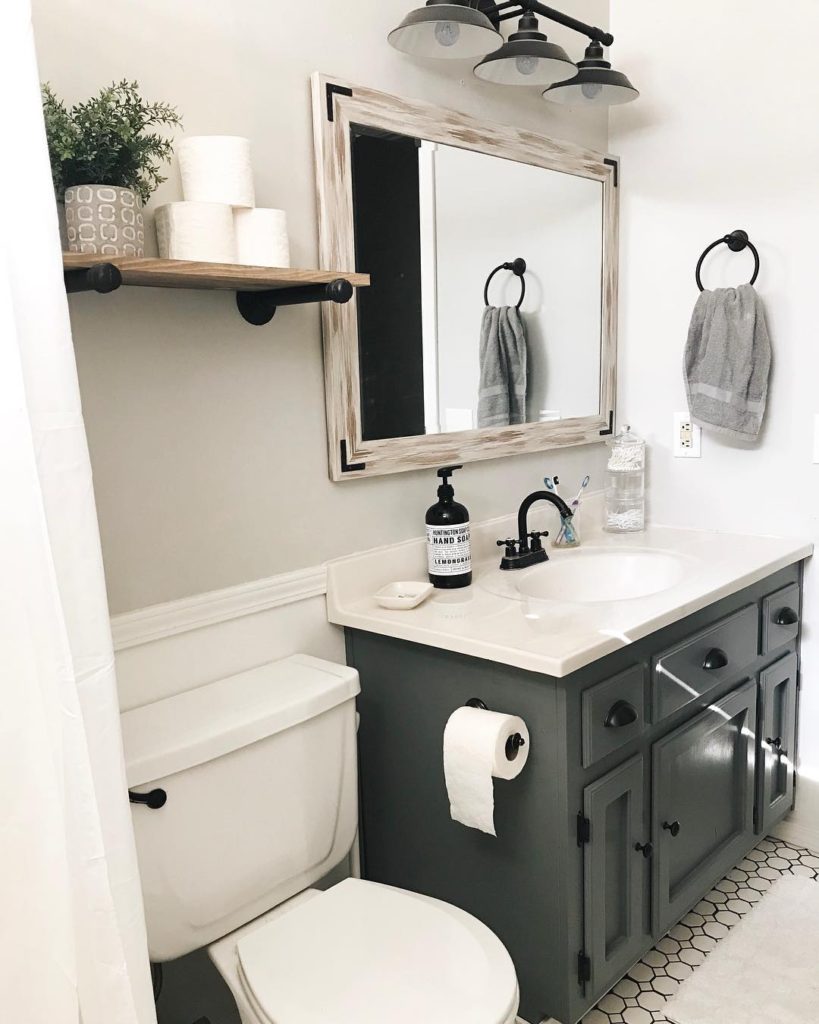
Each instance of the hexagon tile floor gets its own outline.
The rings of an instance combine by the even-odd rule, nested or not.
[[[663,1010],[666,1001],[673,995],[680,983],[700,965],[722,937],[761,899],[775,880],[786,874],[802,874],[815,880],[819,879],[819,855],[770,837],[759,843],[737,867],[728,873],[704,899],[648,953],[628,973],[583,1019],[582,1024],[669,1024]]]

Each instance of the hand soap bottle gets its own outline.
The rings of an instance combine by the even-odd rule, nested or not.
[[[436,588],[451,589],[467,587],[472,581],[469,513],[465,506],[454,501],[454,489],[449,482],[450,475],[463,466],[452,466],[439,469],[437,473],[442,482],[438,489],[438,501],[427,510],[426,517],[426,527],[429,580]]]

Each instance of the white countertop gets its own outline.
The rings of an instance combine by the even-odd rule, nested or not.
[[[473,526],[473,585],[457,591],[436,590],[424,604],[412,610],[386,610],[377,604],[373,595],[389,582],[427,579],[425,540],[419,539],[341,559],[328,564],[328,615],[330,622],[560,677],[578,669],[812,554],[813,544],[799,540],[684,529],[652,525],[640,534],[610,535],[589,525],[600,521],[599,499],[592,498],[577,517],[582,546],[574,550],[548,550],[551,561],[528,570],[500,572],[496,539],[517,534],[514,515]],[[669,551],[684,561],[686,570],[680,583],[654,595],[623,601],[587,604],[519,597],[515,583],[527,573],[548,573],[551,565],[594,550],[623,550],[633,548]],[[547,526],[557,535],[556,514],[545,505],[530,514],[530,530]]]

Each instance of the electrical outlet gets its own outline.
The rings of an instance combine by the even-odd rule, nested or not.
[[[693,423],[688,412],[679,412],[674,414],[673,455],[677,458],[701,458],[701,428]]]

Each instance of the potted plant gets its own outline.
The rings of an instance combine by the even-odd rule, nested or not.
[[[64,246],[69,252],[133,256],[144,256],[144,228],[142,207],[156,187],[166,179],[159,173],[162,163],[169,159],[173,151],[172,141],[156,132],[156,127],[180,127],[181,118],[173,107],[165,103],[148,103],[140,96],[138,83],[124,80],[105,88],[95,97],[69,108],[57,98],[48,82],[42,86],[43,108],[54,186],[58,202],[65,202],[65,227]]]

